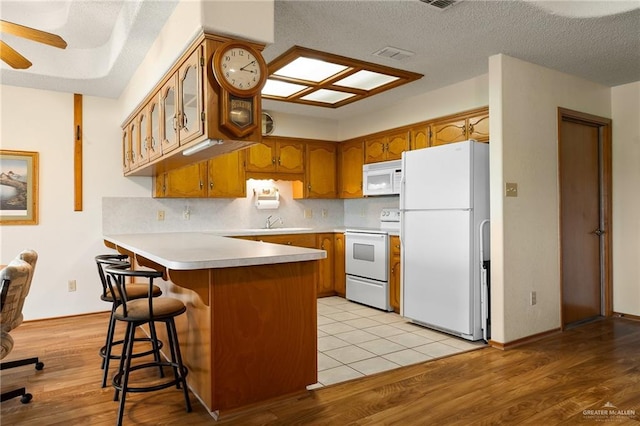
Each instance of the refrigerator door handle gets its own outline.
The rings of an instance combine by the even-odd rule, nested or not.
[[[489,219],[484,219],[479,226],[479,264],[481,280],[481,324],[483,336],[483,340],[488,341],[488,330],[489,314],[488,307],[489,301],[487,300],[489,295],[487,277],[487,273],[483,266],[484,258],[484,227],[490,223]]]

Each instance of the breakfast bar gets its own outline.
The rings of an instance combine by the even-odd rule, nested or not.
[[[180,343],[189,374],[187,378],[191,390],[215,418],[260,402],[305,391],[307,386],[317,382],[317,320],[316,291],[317,261],[326,257],[326,251],[231,238],[202,232],[105,235],[104,242],[106,246],[128,255],[135,261],[136,267],[147,267],[162,271],[164,281],[159,283],[165,295],[181,299],[187,306],[187,315],[181,316],[177,322]]]

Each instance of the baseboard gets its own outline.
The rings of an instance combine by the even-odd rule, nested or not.
[[[616,317],[640,321],[640,316],[636,315],[614,312],[612,317]]]
[[[547,331],[529,336],[509,342],[504,343],[491,340],[488,342],[491,347],[502,350],[506,350],[529,343],[551,336],[557,334],[561,332],[561,328],[556,328]]]

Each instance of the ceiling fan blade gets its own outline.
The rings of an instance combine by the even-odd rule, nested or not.
[[[59,48],[64,49],[67,47],[66,41],[59,36],[54,34],[13,23],[8,21],[0,20],[0,31],[17,36],[25,38]]]
[[[2,41],[0,39],[0,59],[15,69],[26,69],[31,67],[32,63],[12,48]]]

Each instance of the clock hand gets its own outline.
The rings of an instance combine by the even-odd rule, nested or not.
[[[255,64],[256,61],[254,60],[252,61],[239,69],[242,71],[247,71],[247,70],[244,69],[246,68],[254,64]],[[253,71],[249,71],[250,72],[255,72]]]

